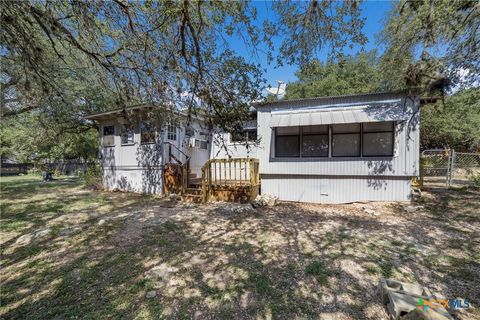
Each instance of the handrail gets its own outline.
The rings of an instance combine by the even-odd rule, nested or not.
[[[176,145],[169,141],[165,141],[164,144],[167,144],[174,147],[175,149],[185,156],[186,159],[184,163],[186,163],[191,157],[179,148]],[[177,162],[181,162],[175,157],[174,157]],[[169,152],[171,155],[171,150],[169,147]],[[181,164],[183,163],[178,163]]]
[[[168,150],[169,160],[173,159],[179,164],[180,164],[182,171],[182,193],[185,193],[189,183],[189,175],[190,167],[189,169],[190,161],[190,156],[184,152],[174,144],[173,143],[168,141],[164,141],[164,144],[168,144],[169,146]],[[180,153],[184,155],[185,156],[185,160],[183,163],[172,154],[172,146]]]

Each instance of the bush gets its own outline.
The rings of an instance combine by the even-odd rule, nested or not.
[[[473,174],[469,177],[470,181],[474,182],[473,183],[473,186],[477,188],[480,188],[480,171],[479,173]]]
[[[102,172],[101,167],[97,164],[93,164],[95,165],[89,165],[84,176],[85,185],[97,188],[101,188],[102,186]]]

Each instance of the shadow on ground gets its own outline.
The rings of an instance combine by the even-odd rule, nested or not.
[[[173,203],[154,197],[122,193],[110,193],[86,190],[76,181],[58,181],[48,185],[25,178],[2,184],[2,303],[0,314],[7,319],[34,318],[38,319],[93,318],[275,318],[376,319],[387,318],[376,288],[380,277],[391,277],[400,280],[419,282],[450,297],[463,296],[477,306],[480,301],[479,288],[480,193],[472,190],[429,190],[418,204],[422,206],[416,212],[405,212],[403,204],[387,203],[340,205],[318,205],[282,204],[271,209],[255,210],[247,206],[224,204],[201,206]],[[47,229],[46,234],[23,242],[18,240]],[[376,214],[366,213],[366,206]]]

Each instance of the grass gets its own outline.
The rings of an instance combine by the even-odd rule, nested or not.
[[[320,285],[324,286],[329,286],[328,277],[333,276],[333,272],[326,266],[324,262],[318,260],[312,262],[307,265],[305,272],[308,275],[313,275]]]
[[[168,203],[158,197],[127,193],[85,190],[81,180],[63,177],[46,184],[37,176],[1,177],[1,229],[0,238],[2,258],[0,318],[9,319],[73,319],[123,318],[144,319],[173,318],[322,318],[334,314],[343,319],[370,319],[387,318],[376,291],[379,278],[386,277],[436,286],[447,297],[465,297],[474,305],[479,305],[480,239],[480,197],[478,192],[466,189],[437,192],[425,192],[420,202],[426,209],[409,215],[404,212],[401,204],[379,204],[380,216],[367,215],[353,205],[335,206],[284,204],[268,209],[232,215],[228,205],[190,206]],[[146,292],[156,290],[156,298],[146,299]]]

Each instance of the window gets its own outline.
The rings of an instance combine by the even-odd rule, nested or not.
[[[188,138],[193,137],[195,136],[195,132],[194,128],[190,127],[192,126],[187,126],[185,129],[185,137]]]
[[[121,137],[121,143],[122,145],[133,144],[134,142],[134,131],[132,127],[130,126],[124,126],[123,128],[122,126]]]
[[[332,125],[332,157],[360,157],[360,141],[361,137],[360,132],[360,123],[354,123],[350,124],[344,124]]]
[[[329,134],[327,125],[318,125],[314,126],[302,127],[302,150],[301,157],[328,157],[329,149]]]
[[[141,144],[144,144],[155,143],[156,135],[156,131],[154,126],[147,123],[142,123],[141,126],[140,130],[141,132]]]
[[[115,144],[114,139],[115,129],[116,128],[112,125],[108,126],[104,126],[103,129],[102,145],[106,147],[109,146],[114,146]]]
[[[394,122],[374,122],[372,123],[363,123],[362,152],[363,156],[393,156],[394,142]]]
[[[177,137],[177,129],[176,127],[172,125],[168,125],[167,128],[167,138],[168,140],[172,140],[176,141]]]
[[[300,157],[304,158],[323,157],[328,157],[331,147],[331,157],[356,157],[393,156],[394,150],[394,122],[373,122],[371,123],[357,123],[326,125],[320,125],[296,127],[281,127],[275,128],[275,157]],[[331,129],[331,137],[329,140],[329,126]]]
[[[275,157],[300,157],[300,127],[279,127],[275,129]]]
[[[240,131],[231,133],[231,142],[239,142],[252,141],[256,141],[257,139],[257,130],[256,128],[252,129],[247,129]]]

